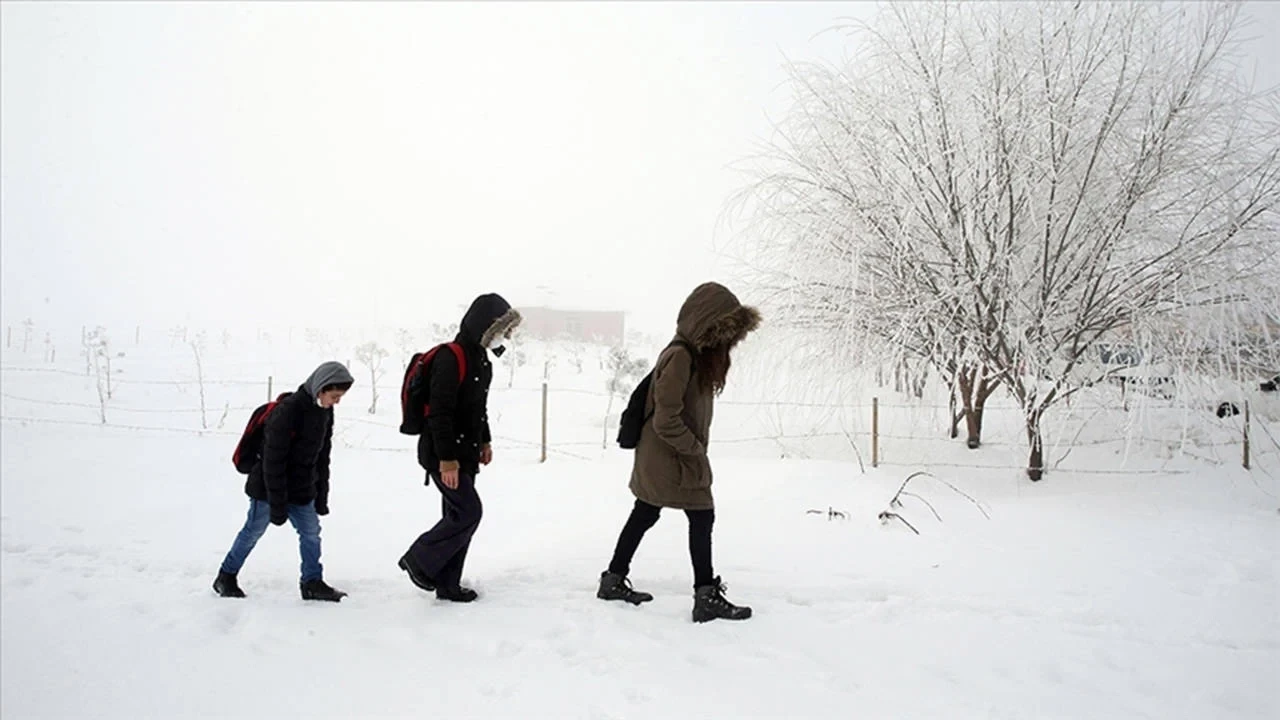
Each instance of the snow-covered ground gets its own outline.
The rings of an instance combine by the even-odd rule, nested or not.
[[[915,454],[886,440],[896,464],[863,470],[855,459],[782,458],[773,443],[712,443],[717,495],[716,562],[732,600],[755,607],[752,620],[693,625],[684,517],[668,511],[641,548],[631,577],[657,600],[639,608],[594,599],[595,584],[630,506],[627,452],[599,449],[602,377],[588,362],[579,394],[595,405],[555,404],[551,425],[567,441],[541,465],[535,447],[541,366],[525,368],[512,389],[495,378],[496,461],[479,479],[487,512],[469,558],[466,579],[482,596],[471,606],[442,603],[414,588],[395,565],[400,554],[438,515],[438,494],[423,484],[407,438],[395,434],[393,390],[376,417],[365,412],[369,397],[354,391],[339,409],[341,443],[333,455],[332,514],[323,519],[325,578],[351,595],[338,605],[305,603],[297,596],[297,544],[290,528],[270,528],[240,576],[247,600],[217,599],[208,586],[244,515],[243,479],[231,468],[230,453],[250,406],[266,397],[265,385],[209,385],[210,426],[230,407],[222,428],[198,434],[198,391],[187,385],[121,382],[108,409],[110,425],[97,428],[96,391],[70,360],[61,373],[19,371],[38,362],[8,354],[3,362],[0,438],[0,713],[5,718],[382,717],[733,718],[739,717],[996,718],[1272,718],[1280,716],[1280,487],[1275,453],[1251,470],[1176,453],[1142,455],[1097,443],[1073,450],[1068,465],[1034,486],[1014,469],[982,470],[951,465],[1017,466],[1023,451],[998,444],[973,454],[952,442]],[[312,360],[247,362],[211,351],[203,372],[211,379],[276,375],[276,392],[306,374]],[[190,354],[177,350],[121,359],[122,379],[192,377]],[[904,504],[899,510],[921,533],[876,518],[913,468],[926,468],[982,503],[980,508],[931,477],[912,479]],[[719,437],[749,437],[762,431],[725,407],[712,431]],[[1100,437],[1128,432],[1104,415],[1089,418]],[[1156,472],[1105,475],[1084,471],[1121,467]]]

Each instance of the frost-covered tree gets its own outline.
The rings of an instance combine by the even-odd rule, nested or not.
[[[509,348],[504,358],[505,363],[508,368],[508,388],[514,387],[514,380],[519,369],[528,364],[529,357],[524,348],[509,341],[508,345],[515,345]]]
[[[379,396],[378,389],[378,382],[384,373],[382,366],[382,360],[389,356],[389,352],[379,346],[376,341],[370,341],[360,346],[355,349],[357,360],[368,369],[370,376],[370,383],[372,399],[368,414],[376,414]]]
[[[446,324],[435,323],[433,322],[430,327],[431,334],[434,339],[433,344],[439,343],[448,342],[454,339],[458,333],[460,328],[459,324],[455,322]]]
[[[205,382],[203,371],[203,356],[207,343],[206,332],[200,331],[190,338],[188,344],[193,353],[197,375],[197,384],[199,393],[201,425],[202,429],[208,429],[206,393]]]
[[[112,398],[111,375],[111,361],[110,342],[104,327],[100,326],[84,335],[83,352],[87,363],[91,366],[96,382],[96,388],[99,399],[100,420],[103,425],[107,422],[106,411],[107,401]]]
[[[625,398],[630,394],[635,385],[649,370],[649,361],[645,358],[632,358],[626,349],[621,347],[610,348],[606,361],[606,390],[608,394],[608,404],[605,418],[603,447],[608,448],[609,420],[615,398]]]
[[[1104,342],[1127,335],[1160,336],[1159,350],[1168,354],[1181,335],[1204,335],[1196,318],[1212,313],[1214,334],[1238,337],[1251,352],[1275,358],[1275,342],[1258,333],[1275,307],[1274,218],[1280,191],[1280,118],[1274,92],[1259,96],[1242,83],[1231,60],[1244,21],[1237,4],[1077,3],[889,4],[871,24],[850,28],[852,54],[845,63],[793,65],[794,108],[778,126],[776,142],[761,158],[740,206],[750,221],[746,260],[773,313],[829,356],[887,355],[929,360],[966,399],[972,444],[982,401],[998,387],[1007,387],[1025,412],[1031,479],[1043,475],[1042,422],[1046,411],[1079,389],[1079,370]]]
[[[396,337],[396,344],[400,354],[401,360],[400,365],[402,371],[406,369],[411,358],[414,353],[419,352],[419,343],[413,332],[402,328],[397,330]]]
[[[335,355],[338,347],[333,339],[328,332],[319,328],[306,328],[304,332],[304,340],[309,349],[318,356],[330,357]]]

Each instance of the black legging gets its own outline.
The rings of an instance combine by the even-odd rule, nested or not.
[[[633,509],[619,536],[613,557],[608,568],[610,572],[625,576],[629,574],[630,564],[644,535],[658,520],[662,508],[637,499]],[[689,523],[689,550],[694,572],[694,588],[712,585],[715,580],[712,563],[712,530],[715,515],[713,509],[700,510],[685,510]]]

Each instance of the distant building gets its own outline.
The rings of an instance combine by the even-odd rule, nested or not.
[[[544,307],[523,307],[518,309],[524,318],[519,330],[521,334],[544,340],[570,339],[575,341],[614,345],[622,344],[625,335],[625,317],[622,311],[598,311],[566,310]]]

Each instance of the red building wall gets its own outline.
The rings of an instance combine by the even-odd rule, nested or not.
[[[614,311],[577,311],[540,307],[519,308],[523,318],[519,333],[545,340],[568,339],[584,342],[594,342],[606,344],[620,344],[625,336],[625,313]]]

